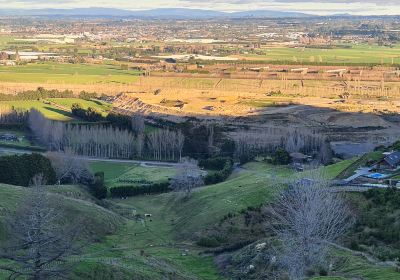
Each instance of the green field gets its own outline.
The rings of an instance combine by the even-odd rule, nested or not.
[[[400,64],[400,45],[397,45],[392,48],[383,46],[362,44],[360,45],[349,45],[350,48],[340,47],[329,49],[307,48],[272,47],[263,50],[264,55],[247,55],[243,56],[253,59],[265,60],[273,62],[291,62],[302,63],[339,64],[393,64]]]
[[[101,162],[94,162],[89,165],[93,173],[101,171],[105,173],[105,179],[107,187],[113,187],[121,185],[131,185],[136,183],[127,183],[130,182],[140,181],[153,182],[161,182],[166,181],[173,176],[176,172],[174,168],[166,167],[145,167],[138,164],[132,163],[123,163]]]
[[[32,108],[36,109],[43,113],[47,118],[55,120],[64,121],[70,121],[74,119],[71,113],[70,107],[71,109],[72,104],[77,103],[86,109],[90,107],[94,108],[101,112],[105,116],[111,109],[111,105],[107,103],[97,100],[89,100],[91,101],[75,98],[49,98],[51,99],[40,101],[36,100],[30,101],[21,100],[13,101],[0,101],[0,106],[10,106],[14,107],[18,109],[30,110]],[[49,103],[48,101],[52,102],[53,104]]]
[[[69,109],[73,106],[72,105],[76,103],[81,105],[82,108],[87,109],[90,107],[93,108],[102,113],[103,116],[106,116],[112,108],[112,105],[108,103],[98,100],[85,100],[77,98],[50,98],[46,100],[48,100],[56,104]]]
[[[74,84],[108,84],[112,83],[117,84],[127,84],[136,82],[140,73],[141,72],[130,70],[122,70],[119,65],[105,64],[100,65],[86,64],[72,64],[64,63],[42,62],[30,63],[26,65],[10,66],[0,66],[0,82],[33,83]]]
[[[44,102],[35,100],[36,101],[0,101],[0,105],[6,105],[16,107],[14,108],[29,110],[32,108],[36,109],[43,113],[47,118],[55,120],[65,121],[69,121],[73,119],[71,112],[69,111],[64,110],[51,105]]]

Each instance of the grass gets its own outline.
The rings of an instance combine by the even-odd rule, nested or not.
[[[82,107],[86,109],[90,107],[94,108],[101,112],[103,116],[106,116],[111,109],[111,105],[102,101],[96,100],[85,100],[77,98],[50,98],[50,99],[41,101],[37,100],[32,100],[0,101],[0,107],[5,106],[15,107],[16,108],[25,110],[29,110],[33,107],[43,113],[45,117],[51,119],[61,121],[71,121],[75,119],[72,114],[70,109],[74,103],[79,103]]]
[[[81,256],[81,260],[73,275],[72,279],[111,279],[115,276],[119,279],[131,279],[136,277],[146,279],[200,279],[224,279],[217,270],[211,256],[199,254],[205,249],[194,245],[193,239],[200,230],[216,224],[228,213],[237,213],[250,206],[256,206],[272,201],[277,190],[271,183],[274,175],[283,178],[291,177],[295,172],[285,166],[274,166],[261,162],[253,162],[245,165],[234,173],[226,182],[197,189],[188,200],[174,193],[134,197],[126,199],[112,199],[106,202],[110,209],[125,209],[125,223],[120,226],[117,231],[98,242],[90,245]],[[338,280],[362,277],[369,280],[398,279],[399,274],[392,269],[379,267],[369,264],[363,259],[350,256],[350,262],[339,271],[343,277],[320,277],[313,280]],[[110,183],[124,176],[147,176],[153,180],[164,178],[161,171],[142,167],[135,164],[128,164],[104,162],[95,162],[90,164],[93,171],[105,171],[106,180]],[[80,206],[90,205],[91,196],[86,190],[76,186],[52,186],[47,188],[58,196],[68,196],[60,200],[62,204],[67,200]],[[16,192],[23,188],[6,187],[0,189],[0,207],[12,207],[19,196]],[[327,174],[332,178],[353,163],[349,160],[324,168]],[[88,210],[85,216],[97,218],[98,214]],[[145,218],[145,214],[150,214],[153,216]],[[77,198],[86,202],[76,202]],[[74,214],[81,213],[77,210]]]
[[[161,182],[166,181],[170,178],[175,174],[175,169],[168,167],[144,167],[139,164],[131,163],[124,163],[102,162],[94,162],[90,164],[92,172],[105,172],[105,182],[108,187],[113,187],[121,185],[130,185],[135,184],[134,182],[144,181],[149,182]]]
[[[277,107],[286,107],[292,105],[294,105],[295,104],[289,101],[284,101],[278,102],[280,101],[262,100],[253,100],[251,101],[247,101],[242,103],[242,104],[253,107],[258,108]]]
[[[112,108],[112,105],[103,101],[99,100],[87,100],[76,98],[49,98],[48,100],[60,106],[70,109],[72,105],[76,103],[81,105],[82,108],[87,109],[90,107],[95,109],[102,113],[103,117],[104,115],[105,117]]]
[[[365,167],[368,162],[372,161],[376,162],[383,158],[384,156],[381,151],[378,151],[374,152],[368,153],[357,159],[353,161],[350,165],[337,175],[337,178],[341,179],[345,179],[353,175],[354,175],[356,170],[361,167]]]
[[[1,100],[0,105],[12,106],[16,108],[25,110],[29,110],[32,108],[34,108],[38,110],[44,114],[47,118],[60,121],[69,121],[73,120],[73,117],[70,111],[65,110],[46,103],[42,101],[23,101],[17,100],[19,101],[2,101]]]
[[[356,163],[357,158],[351,158],[353,159],[344,160],[339,162],[322,168],[323,172],[327,179],[334,179],[342,172],[351,166],[355,161]]]
[[[266,48],[263,55],[244,55],[245,58],[264,60],[274,62],[286,62],[307,63],[344,65],[359,64],[393,64],[400,64],[400,45],[397,45],[392,48],[384,46],[362,44],[358,45],[353,44],[345,47],[343,46],[339,46],[331,49],[315,48],[301,48],[279,47]]]
[[[42,62],[36,63],[28,63],[27,65],[9,66],[0,66],[0,82],[30,83],[67,84],[128,84],[136,82],[140,72],[131,70],[122,70],[119,65],[105,64],[72,64],[64,63]]]
[[[334,254],[342,257],[347,258],[348,261],[339,269],[338,273],[345,275],[346,279],[353,279],[358,278],[372,280],[395,280],[400,279],[400,273],[392,267],[387,267],[383,266],[373,265],[363,258],[357,256],[353,256],[346,252],[339,252],[339,251]],[[328,278],[319,278],[322,279],[330,279]]]

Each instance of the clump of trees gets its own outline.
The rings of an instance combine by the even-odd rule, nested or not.
[[[47,183],[52,184],[56,184],[56,173],[53,168],[49,159],[39,154],[33,153],[34,154],[13,155],[0,157],[0,182],[2,183],[20,186],[28,187],[31,179],[34,175],[38,174],[42,174],[43,178]]]
[[[199,161],[199,166],[206,169],[212,170],[204,177],[204,181],[206,185],[214,184],[222,182],[226,180],[231,174],[233,170],[233,167],[234,163],[232,159],[227,157],[215,157],[217,158],[212,158]]]
[[[97,93],[93,92],[91,92],[81,91],[78,96],[80,98],[85,100],[89,100],[97,98]]]
[[[115,197],[120,198],[135,196],[147,194],[153,194],[162,193],[166,192],[171,191],[170,184],[169,182],[159,182],[157,183],[146,184],[135,186],[117,186],[110,189],[110,193],[111,197]]]
[[[58,90],[47,90],[41,87],[40,87],[36,89],[38,90],[33,90],[20,92],[14,95],[6,94],[1,94],[0,92],[0,101],[24,100],[36,100],[48,98],[73,98],[74,96],[73,92],[69,90],[60,91]]]
[[[281,148],[278,148],[273,154],[271,159],[271,163],[275,165],[286,165],[290,163],[292,159],[289,153],[285,150]]]
[[[131,118],[131,117],[117,113],[113,112],[111,112],[105,117],[105,121],[109,122],[112,125],[119,128],[124,129],[132,129]]]
[[[400,225],[397,214],[400,210],[400,190],[396,188],[389,188],[385,189],[372,189],[357,195],[352,196],[352,201],[358,214],[357,222],[350,232],[348,245],[352,250],[365,251],[384,261],[392,261],[400,259],[400,244],[399,240],[400,232]]]
[[[82,108],[80,104],[78,103],[73,103],[71,109],[72,115],[73,115],[86,121],[91,122],[97,122],[103,120],[103,116],[102,116],[101,112],[100,112],[94,108],[90,107],[87,109]]]
[[[279,147],[290,153],[295,152],[311,153],[320,151],[321,149],[326,148],[325,144],[326,142],[325,137],[312,131],[302,129],[301,131],[296,128],[282,128],[271,127],[267,128],[263,128],[263,131],[239,131],[234,136],[236,150],[235,154],[237,158],[251,158],[260,155],[272,155]]]
[[[95,197],[99,199],[103,199],[107,197],[108,191],[107,187],[105,186],[104,177],[104,172],[98,172],[94,174],[94,178],[93,182],[90,186],[90,190],[91,192]]]

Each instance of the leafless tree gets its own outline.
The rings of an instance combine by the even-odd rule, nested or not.
[[[179,131],[164,129],[158,129],[145,136],[143,133],[135,134],[128,130],[115,128],[111,126],[97,125],[88,125],[70,124],[46,119],[39,111],[32,109],[29,114],[29,125],[32,131],[41,143],[47,146],[51,151],[64,152],[68,151],[74,155],[78,155],[105,158],[119,158],[128,159],[136,157],[143,158],[141,157],[157,160],[168,160],[177,161],[181,159],[185,139],[183,134]]]
[[[27,197],[20,205],[15,214],[7,219],[7,224],[9,240],[2,247],[0,251],[0,258],[10,260],[9,264],[0,266],[1,270],[10,272],[9,279],[29,278],[34,280],[55,279],[65,278],[67,271],[71,268],[68,264],[67,258],[78,251],[77,240],[79,231],[77,226],[61,226],[65,221],[59,208],[52,205],[49,195],[42,186],[45,183],[42,175],[36,175],[32,180],[32,185],[31,192]]]
[[[11,124],[22,123],[26,123],[28,119],[28,111],[14,108],[14,107],[0,105],[0,124]]]
[[[267,154],[272,152],[279,148],[283,148],[290,153],[302,151],[308,153],[319,151],[325,141],[325,137],[322,135],[305,128],[301,130],[295,127],[286,127],[282,128],[278,127],[267,127],[262,130],[244,131],[238,131],[233,136],[236,146],[236,156],[248,155]]]
[[[143,116],[138,114],[136,114],[132,116],[132,129],[137,135],[142,134],[144,133],[145,127],[145,121]]]
[[[49,152],[45,155],[51,162],[52,166],[56,173],[57,179],[59,183],[66,182],[74,184],[81,183],[89,183],[93,180],[93,176],[89,169],[87,162],[83,160],[77,158],[71,153],[67,150],[65,153],[59,152]]]
[[[280,242],[280,246],[277,250],[278,260],[290,278],[295,280],[304,279],[307,272],[320,268],[327,268],[328,264],[328,251],[331,245],[339,241],[343,236],[352,224],[351,212],[343,197],[340,194],[332,192],[329,188],[327,182],[322,179],[300,179],[282,192],[276,202],[266,210],[271,216],[271,220],[268,225],[276,235]]]
[[[148,134],[147,139],[148,156],[156,160],[179,160],[181,159],[184,142],[185,139],[183,134],[179,131],[174,131],[166,129],[159,129]]]
[[[185,159],[182,163],[178,168],[176,175],[172,178],[171,183],[171,187],[176,191],[182,193],[187,197],[191,195],[193,189],[204,185],[203,176],[203,172],[198,166],[196,161],[189,159]]]

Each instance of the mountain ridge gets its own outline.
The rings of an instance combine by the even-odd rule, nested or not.
[[[164,8],[144,10],[128,10],[112,8],[104,8],[94,7],[92,8],[52,9],[0,9],[0,15],[5,16],[44,16],[51,17],[55,16],[78,17],[122,17],[145,18],[225,18],[243,18],[266,17],[274,18],[291,17],[311,17],[316,15],[294,12],[264,10],[260,10],[236,12],[231,13],[211,10],[201,9],[171,8]]]

